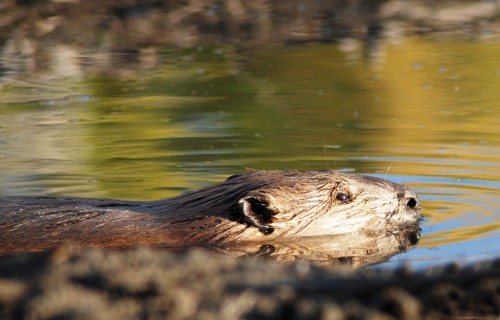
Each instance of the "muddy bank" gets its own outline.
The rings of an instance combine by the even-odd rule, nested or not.
[[[481,263],[466,267],[450,266],[414,273],[407,270],[389,271],[362,270],[355,272],[336,268],[316,267],[304,262],[283,264],[260,258],[234,258],[217,256],[198,250],[176,254],[150,249],[137,249],[121,252],[91,249],[87,250],[65,249],[49,255],[31,255],[1,260],[0,267],[0,317],[7,319],[181,319],[250,319],[254,318],[265,319],[281,318],[296,319],[392,319],[431,319],[460,316],[491,316],[500,314],[500,260]]]

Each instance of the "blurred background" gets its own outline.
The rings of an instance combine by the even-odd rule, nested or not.
[[[44,194],[145,200],[164,198],[221,181],[229,175],[253,169],[334,169],[378,176],[411,186],[420,196],[424,209],[423,237],[418,248],[390,259],[383,267],[407,263],[417,267],[453,260],[478,260],[500,255],[500,120],[500,1],[402,1],[398,0],[278,1],[209,0],[187,1],[4,0],[0,2],[0,195]]]

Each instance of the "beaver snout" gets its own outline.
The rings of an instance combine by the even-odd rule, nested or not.
[[[403,204],[408,208],[410,209],[414,209],[418,210],[422,208],[418,199],[415,193],[411,190],[405,187],[404,191],[398,193],[398,197]]]
[[[405,186],[400,186],[404,189],[402,191],[398,192],[397,197],[400,203],[399,208],[394,213],[390,214],[391,219],[397,224],[403,225],[403,226],[416,223],[420,220],[421,216],[421,211],[422,207],[418,198],[416,194],[410,189]]]

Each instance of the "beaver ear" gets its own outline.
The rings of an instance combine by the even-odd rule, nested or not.
[[[251,175],[258,172],[259,171],[251,168],[245,168],[245,173],[236,174],[229,176],[225,181],[230,180],[238,178],[245,176]]]
[[[240,211],[243,215],[243,218],[246,223],[259,229],[259,231],[266,235],[271,234],[274,230],[274,228],[268,225],[273,222],[274,216],[280,211],[271,204],[273,199],[269,195],[256,192],[257,193],[252,193],[242,198],[238,202]]]
[[[226,181],[238,178],[244,175],[245,174],[236,174],[229,176],[226,180]]]

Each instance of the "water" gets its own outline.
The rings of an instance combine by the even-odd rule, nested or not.
[[[247,168],[264,169],[339,169],[378,176],[408,185],[416,191],[422,201],[424,218],[422,238],[417,248],[393,257],[380,267],[392,267],[403,263],[419,268],[451,261],[473,261],[500,256],[500,211],[499,206],[500,168],[500,42],[440,41],[417,37],[402,37],[397,42],[380,40],[375,47],[351,38],[338,43],[285,45],[240,52],[229,46],[200,46],[190,49],[170,49],[155,53],[156,63],[143,68],[124,64],[105,74],[92,72],[78,65],[54,67],[52,74],[4,74],[0,86],[0,195],[46,194],[147,200],[172,196],[218,182]]]

